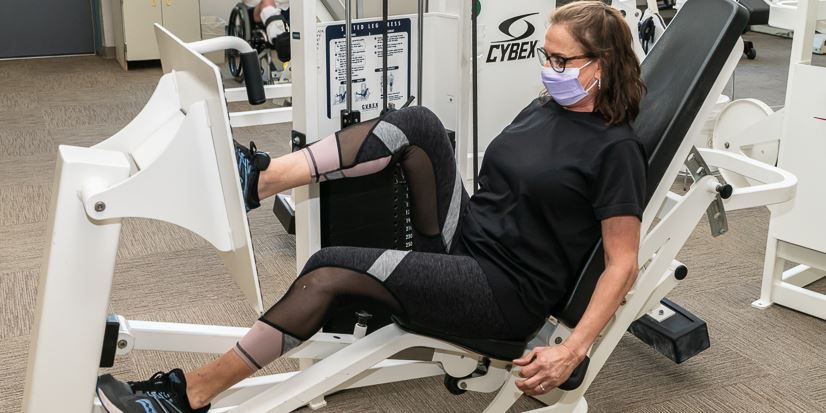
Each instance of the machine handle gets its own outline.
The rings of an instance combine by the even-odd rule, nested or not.
[[[590,360],[588,356],[586,356],[575,369],[572,373],[568,380],[561,384],[558,388],[565,391],[571,391],[577,389],[581,385],[584,380]]]
[[[257,51],[253,51],[241,53],[240,58],[242,69],[245,74],[244,82],[247,90],[248,100],[251,105],[258,105],[266,102],[266,94],[264,88],[263,77],[258,75],[261,71]]]
[[[266,98],[263,81],[261,73],[257,51],[250,46],[245,40],[235,36],[224,36],[188,43],[188,47],[197,52],[203,54],[226,49],[233,49],[240,52],[240,60],[242,67],[243,73],[247,74],[245,80],[249,103],[253,105],[261,104],[266,102]]]

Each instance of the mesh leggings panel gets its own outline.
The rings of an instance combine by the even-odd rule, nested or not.
[[[351,126],[304,149],[313,177],[318,181],[360,176],[380,171],[393,162],[400,162],[408,180],[412,205],[411,212],[414,230],[414,243],[417,251],[438,252],[451,252],[458,229],[460,212],[465,208],[469,199],[457,169],[453,150],[449,142],[446,130],[436,115],[424,107],[410,107],[386,114],[382,118]]]
[[[331,316],[333,312],[340,311],[341,307],[360,306],[379,306],[394,314],[402,314],[401,306],[389,291],[376,279],[364,273],[338,267],[322,267],[303,274],[293,284],[281,300],[273,306],[261,317],[262,321],[303,341],[308,339],[318,331]]]

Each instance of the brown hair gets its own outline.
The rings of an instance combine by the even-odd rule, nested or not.
[[[639,62],[633,48],[633,40],[628,26],[619,11],[598,0],[584,0],[571,3],[556,9],[551,18],[549,23],[565,25],[571,34],[582,47],[585,52],[596,54],[601,68],[601,85],[595,99],[595,111],[599,113],[612,125],[633,121],[639,113],[639,104],[646,89],[640,77]]]

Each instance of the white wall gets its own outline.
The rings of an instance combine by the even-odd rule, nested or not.
[[[388,14],[391,15],[412,14],[416,13],[418,1],[416,0],[405,0],[407,1],[390,0],[388,3]],[[365,17],[380,17],[382,13],[381,12],[382,0],[364,0]],[[353,0],[354,5],[356,0]]]
[[[203,16],[216,16],[222,18],[223,20],[227,20],[231,10],[240,0],[200,0],[201,14]]]
[[[114,47],[115,45],[114,27],[113,22],[111,1],[120,1],[118,0],[100,0],[100,7],[102,20],[103,42],[103,47]]]

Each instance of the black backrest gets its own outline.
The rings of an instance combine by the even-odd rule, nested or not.
[[[750,13],[749,22],[749,26],[754,25],[766,25],[769,23],[770,7],[764,0],[738,0],[738,2],[746,8]]]
[[[642,63],[642,77],[648,89],[647,93],[642,102],[640,113],[633,126],[647,153],[649,165],[647,184],[649,201],[660,183],[684,138],[710,92],[746,25],[749,17],[747,10],[734,0],[692,0],[686,2],[672,21],[663,35]],[[602,243],[600,239],[582,265],[579,277],[570,281],[566,296],[552,311],[552,315],[572,327],[577,324],[585,310],[598,280],[605,267]]]

